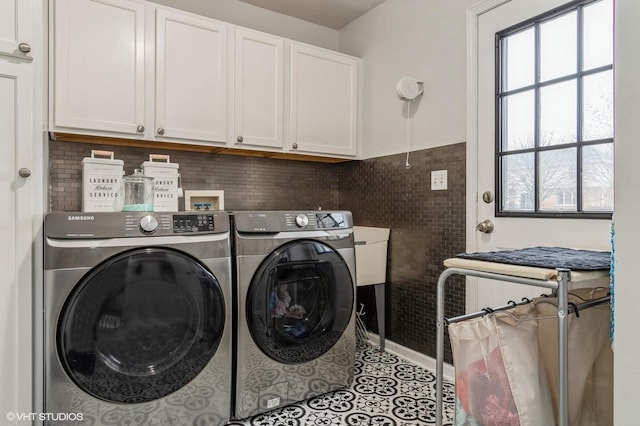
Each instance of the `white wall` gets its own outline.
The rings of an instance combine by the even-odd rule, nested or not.
[[[619,425],[638,425],[638,407],[640,383],[640,333],[637,328],[640,323],[640,310],[637,305],[640,301],[640,228],[638,224],[638,213],[640,209],[640,169],[638,165],[640,158],[640,144],[638,140],[637,121],[640,110],[640,86],[637,79],[640,74],[640,33],[637,26],[640,21],[640,2],[636,0],[616,0],[616,39],[615,80],[616,84],[615,121],[616,144],[615,161],[615,283],[615,340],[614,363],[614,424]]]
[[[358,19],[340,30],[339,51],[363,58],[364,70],[362,120],[363,159],[457,143],[465,140],[466,120],[466,9],[478,0],[387,0]],[[413,117],[412,144],[408,148],[406,106],[396,94],[395,86],[399,79],[408,76],[424,81],[425,93],[410,105]]]
[[[160,4],[216,19],[233,24],[302,42],[335,50],[338,48],[338,31],[302,20],[264,9],[236,0],[153,0],[154,3]]]

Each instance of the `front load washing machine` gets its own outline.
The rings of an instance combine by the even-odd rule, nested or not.
[[[234,418],[240,419],[350,385],[353,381],[355,356],[355,256],[351,213],[346,211],[286,212],[268,211],[264,212],[234,212],[237,329],[236,346]]]
[[[64,413],[72,425],[169,425],[224,424],[230,417],[232,329],[231,308],[232,277],[229,215],[223,212],[127,213],[73,213],[53,212],[45,217],[44,327],[45,373],[44,405],[46,413]]]

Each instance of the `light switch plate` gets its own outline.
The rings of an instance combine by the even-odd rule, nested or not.
[[[431,171],[431,190],[447,190],[447,170],[439,170],[437,171]]]

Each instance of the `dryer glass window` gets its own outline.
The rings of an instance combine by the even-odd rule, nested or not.
[[[213,356],[221,340],[224,326],[225,310],[222,289],[213,274],[195,259],[179,251],[157,248],[145,248],[122,253],[104,262],[91,270],[75,288],[63,308],[58,325],[58,351],[64,368],[77,385],[96,397],[111,402],[136,403],[159,399],[181,388],[199,374]]]
[[[314,240],[296,240],[280,247],[265,259],[254,275],[248,293],[246,305],[248,323],[253,339],[265,354],[280,362],[289,364],[306,362],[317,358],[328,351],[340,338],[348,325],[353,310],[354,296],[353,284],[349,270],[342,257],[330,246]]]

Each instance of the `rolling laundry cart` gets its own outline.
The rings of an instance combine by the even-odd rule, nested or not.
[[[597,259],[600,264],[577,272],[565,267],[555,267],[551,260],[547,267],[528,261],[529,249],[521,250],[512,250],[515,260],[504,263],[495,260],[491,261],[477,260],[473,258],[454,258],[445,260],[446,269],[440,274],[437,285],[437,317],[436,378],[436,426],[442,426],[443,418],[443,374],[444,352],[444,330],[447,324],[444,309],[446,280],[453,275],[462,275],[527,285],[549,289],[555,293],[558,299],[557,311],[558,327],[558,422],[559,426],[568,426],[568,316],[570,312],[570,305],[568,301],[568,293],[570,282],[585,281],[608,276],[610,264],[606,264]],[[468,319],[484,315],[491,310],[465,315],[458,318]],[[586,251],[577,251],[569,249],[558,249],[567,251],[569,255],[591,254]],[[604,258],[610,254],[604,252],[591,252]],[[492,310],[511,307],[507,305]]]

